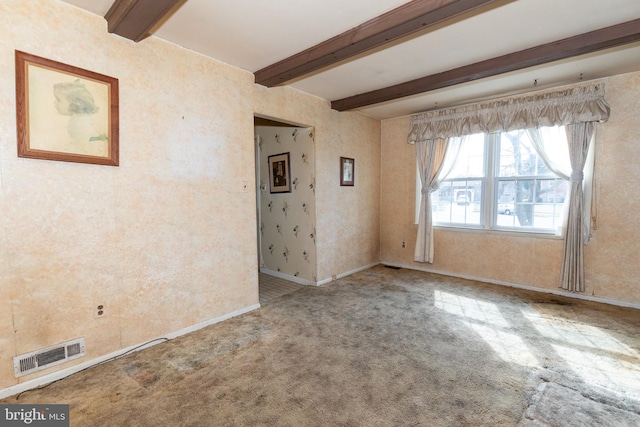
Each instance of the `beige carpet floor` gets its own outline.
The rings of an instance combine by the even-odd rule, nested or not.
[[[260,309],[74,375],[45,388],[22,393],[17,403],[70,403],[72,426],[559,426],[640,426],[640,311],[406,270],[379,266],[317,288],[308,286],[269,302]],[[2,403],[16,403],[15,396]]]

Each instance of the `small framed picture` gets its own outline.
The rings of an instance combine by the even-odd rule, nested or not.
[[[354,186],[354,159],[352,158],[340,157],[340,186]]]
[[[15,51],[16,73],[17,123],[18,157],[118,166],[119,133],[118,135],[119,113],[118,79],[22,52]]]
[[[286,193],[291,192],[291,183],[290,160],[289,152],[268,156],[269,179],[270,183],[270,193]]]

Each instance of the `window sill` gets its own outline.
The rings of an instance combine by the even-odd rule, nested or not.
[[[434,230],[440,230],[467,233],[480,234],[526,238],[546,239],[555,240],[563,240],[563,236],[558,236],[554,234],[544,233],[533,231],[519,231],[496,229],[488,229],[454,226],[433,225]],[[414,228],[418,228],[418,224],[414,224]]]

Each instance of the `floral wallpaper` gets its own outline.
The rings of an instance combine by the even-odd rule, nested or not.
[[[260,163],[260,231],[261,235],[260,260],[260,268],[296,277],[305,281],[316,283],[316,248],[315,244],[316,230],[315,187],[315,149],[313,128],[255,126],[258,144]],[[289,152],[291,177],[291,193],[270,193],[268,163],[268,156]]]

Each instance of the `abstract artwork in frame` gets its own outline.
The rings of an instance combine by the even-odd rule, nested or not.
[[[119,162],[119,103],[118,80],[104,75],[26,53],[15,51],[16,69],[17,135],[19,157],[118,166]]]
[[[268,156],[269,179],[270,183],[270,193],[287,193],[291,192],[291,182],[290,159],[289,152]]]
[[[354,186],[354,175],[355,171],[354,166],[354,159],[352,158],[340,157],[340,186]]]

